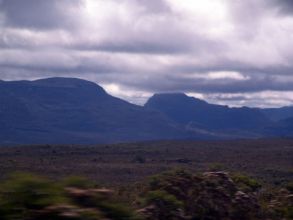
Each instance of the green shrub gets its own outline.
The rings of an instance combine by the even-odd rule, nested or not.
[[[28,217],[36,210],[38,210],[48,206],[63,202],[65,199],[60,192],[62,191],[58,186],[49,180],[32,175],[28,174],[15,174],[5,181],[0,185],[0,214],[2,217],[2,219],[23,219],[25,216]]]
[[[78,220],[97,220],[101,219],[122,220],[133,220],[138,219],[132,209],[119,203],[113,198],[111,193],[107,194],[107,190],[101,189],[103,190],[93,188],[94,185],[85,179],[76,177],[67,179],[60,182],[53,181],[43,178],[28,174],[16,174],[0,184],[0,220],[7,220],[65,220],[73,219]]]
[[[236,174],[232,175],[232,177],[233,180],[240,189],[245,192],[253,192],[261,188],[262,185],[256,180],[252,178],[242,174]]]
[[[159,190],[155,191],[149,191],[145,198],[145,205],[153,207],[154,211],[148,214],[148,219],[159,219],[161,220],[176,219],[176,217],[180,212],[180,208],[182,208],[184,204],[180,201],[174,196],[164,191]]]
[[[221,171],[225,170],[225,168],[224,164],[218,163],[212,163],[208,165],[208,170],[211,171]]]
[[[102,211],[105,217],[107,217],[107,219],[118,220],[138,220],[139,218],[131,209],[121,204],[110,202],[112,201],[108,201],[106,202],[102,202],[97,204],[98,209]]]
[[[164,191],[156,190],[158,191],[151,191],[147,194],[146,199],[146,203],[147,205],[154,204],[157,206],[160,206],[168,208],[172,210],[173,209],[177,209],[182,207],[183,205],[183,203],[177,200],[175,196],[168,193]]]

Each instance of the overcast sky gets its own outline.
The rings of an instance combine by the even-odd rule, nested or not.
[[[293,0],[287,0],[0,0],[0,79],[6,80],[35,79],[56,76],[78,77],[96,82],[104,87],[109,93],[135,103],[141,104],[154,93],[163,92],[184,92],[190,95],[205,99],[211,102],[236,106],[258,106],[263,107],[292,105],[293,97]]]

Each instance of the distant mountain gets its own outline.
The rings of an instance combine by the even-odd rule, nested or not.
[[[165,114],[171,119],[178,123],[185,125],[204,129],[232,136],[254,137],[261,136],[261,129],[271,124],[271,120],[267,117],[258,109],[244,107],[240,108],[231,108],[226,106],[210,104],[202,100],[179,93],[180,94],[156,94],[149,99],[145,106],[146,108],[156,110]]]
[[[98,143],[124,141],[187,138],[191,137],[198,138],[203,136],[185,131],[162,114],[127,102],[111,96],[105,92],[103,88],[94,83],[79,79],[65,78],[51,78],[47,79],[32,81],[26,81],[0,82],[0,144],[11,144],[18,143],[22,144],[31,143]]]
[[[0,81],[0,145],[27,144],[88,144],[147,140],[180,139],[225,139],[271,137],[281,136],[293,137],[293,117],[285,118],[290,114],[282,113],[283,109],[278,109],[282,112],[272,116],[271,111],[276,111],[243,107],[239,108],[210,104],[202,100],[191,97],[184,94],[156,94],[148,100],[145,106],[138,106],[112,96],[106,93],[104,89],[95,83],[75,78],[51,78],[33,81]],[[284,116],[284,120],[276,121]]]
[[[293,117],[289,118],[287,118],[276,122],[272,124],[264,129],[264,134],[265,136],[282,137],[293,137]]]
[[[286,106],[288,107],[277,108],[273,108],[261,109],[262,112],[268,117],[272,120],[275,121],[285,120],[285,119],[293,117],[293,106]]]

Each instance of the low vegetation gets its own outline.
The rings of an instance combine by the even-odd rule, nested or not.
[[[118,188],[112,189],[102,187],[82,178],[77,177],[56,181],[28,174],[15,174],[0,183],[0,219],[7,220],[49,220],[53,219],[62,220],[167,220],[240,220],[293,219],[293,198],[292,183],[288,183],[282,187],[274,188],[263,187],[261,183],[247,176],[219,171],[206,172],[194,174],[180,169],[153,176],[144,181],[132,185],[122,191]]]
[[[288,139],[280,140],[250,140],[206,142],[188,141],[168,141],[92,146],[56,146],[52,145],[36,146],[0,147],[0,220],[11,220],[117,220],[233,220],[288,220],[293,219],[293,172],[292,168],[293,148],[293,141]],[[74,175],[79,177],[70,177]]]

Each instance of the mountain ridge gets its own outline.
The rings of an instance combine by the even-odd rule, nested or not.
[[[169,139],[186,138],[195,136],[178,128],[176,124],[168,120],[165,116],[160,113],[148,110],[140,106],[134,105],[106,93],[103,88],[93,83],[76,79],[51,78],[47,79],[34,81],[19,81],[0,84],[0,98],[2,105],[0,108],[0,122],[2,126],[0,130],[0,143],[14,144],[15,143],[97,143],[127,141],[158,139]],[[66,86],[61,86],[63,82]]]
[[[110,95],[100,86],[93,82],[75,78],[63,78],[56,77],[31,81],[0,81],[0,121],[1,125],[0,132],[0,144],[61,143],[90,143],[88,144],[115,142],[150,140],[179,139],[215,139],[258,138],[283,133],[277,130],[281,127],[281,123],[274,122],[259,109],[245,107],[237,108],[213,104],[181,93],[154,94],[144,106],[134,105],[124,100]],[[283,128],[287,130],[284,134],[292,134],[290,125]]]
[[[223,129],[223,126],[227,125],[227,127],[231,128],[235,128],[243,126],[249,128],[253,127],[257,125],[254,121],[257,120],[264,125],[270,123],[270,119],[263,115],[259,109],[246,107],[239,107],[239,108],[213,104],[207,102],[193,97],[190,97],[184,94],[179,95],[178,93],[174,94],[169,93],[167,94],[156,94],[151,97],[145,105],[145,107],[163,112],[172,119],[180,123],[186,123],[193,122],[199,124],[208,129],[215,128],[218,123],[219,129]],[[240,120],[243,118],[244,120]],[[250,121],[246,120],[250,119]]]

